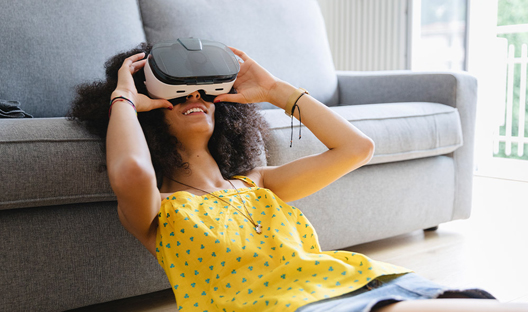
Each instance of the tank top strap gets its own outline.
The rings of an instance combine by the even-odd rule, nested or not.
[[[258,185],[252,180],[245,176],[237,175],[236,176],[232,176],[233,179],[236,179],[241,180],[247,183],[253,187],[258,187]]]

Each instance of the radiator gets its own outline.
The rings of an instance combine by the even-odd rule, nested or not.
[[[409,0],[318,0],[325,22],[330,46],[336,70],[354,70],[358,71],[393,70],[407,69],[408,31],[408,17]]]

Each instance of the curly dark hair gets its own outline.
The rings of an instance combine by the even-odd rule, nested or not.
[[[244,174],[253,169],[261,162],[260,156],[265,150],[264,141],[268,134],[266,122],[260,113],[258,104],[241,104],[221,102],[215,104],[215,127],[208,145],[210,152],[220,168],[223,177],[227,179],[238,174]],[[78,85],[76,89],[77,94],[67,115],[68,119],[78,121],[92,133],[97,135],[105,140],[109,121],[108,110],[110,96],[117,86],[118,71],[125,59],[135,54],[143,52],[148,55],[152,46],[146,43],[142,43],[134,49],[120,53],[111,58],[105,63],[106,79]],[[168,125],[161,110],[157,109],[147,112],[138,112],[138,118],[150,150],[152,162],[158,179],[158,187],[163,177],[172,177],[174,169],[179,168],[189,169],[188,163],[183,162],[177,148],[179,143],[176,137],[170,134]],[[144,82],[145,78],[143,68],[133,76],[138,93],[148,95]],[[102,145],[104,152],[106,144]]]

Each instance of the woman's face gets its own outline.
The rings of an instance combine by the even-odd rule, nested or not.
[[[165,114],[165,118],[169,125],[171,134],[175,136],[179,141],[183,143],[188,139],[195,140],[200,137],[204,137],[208,141],[214,131],[215,119],[214,120],[215,107],[214,103],[204,101],[199,92],[195,91],[187,96],[186,102],[175,105],[172,110],[164,110]]]

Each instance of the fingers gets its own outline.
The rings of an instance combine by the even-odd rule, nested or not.
[[[136,54],[129,57],[125,59],[124,63],[122,64],[129,66],[133,63],[144,58],[145,57],[145,53],[143,52]]]
[[[217,96],[214,101],[214,103],[223,102],[243,103],[249,103],[242,94],[224,94]]]
[[[173,106],[168,100],[164,99],[152,99],[146,95],[144,94],[138,94],[135,98],[136,103],[135,101],[136,107],[138,112],[143,112],[150,111],[156,109],[168,109],[172,110]]]
[[[244,52],[235,48],[231,47],[229,47],[233,52],[233,53],[241,58],[244,62],[248,60],[249,58],[249,56]]]
[[[147,61],[148,60],[144,59],[140,61],[138,61],[134,63],[130,66],[131,73],[134,74],[140,70],[140,69],[144,67]]]
[[[136,54],[129,57],[125,59],[121,68],[124,69],[128,70],[133,74],[143,67],[146,64],[145,53],[143,52]]]
[[[166,108],[172,110],[174,105],[167,100],[163,99],[152,99],[151,102],[153,104],[154,108]]]

